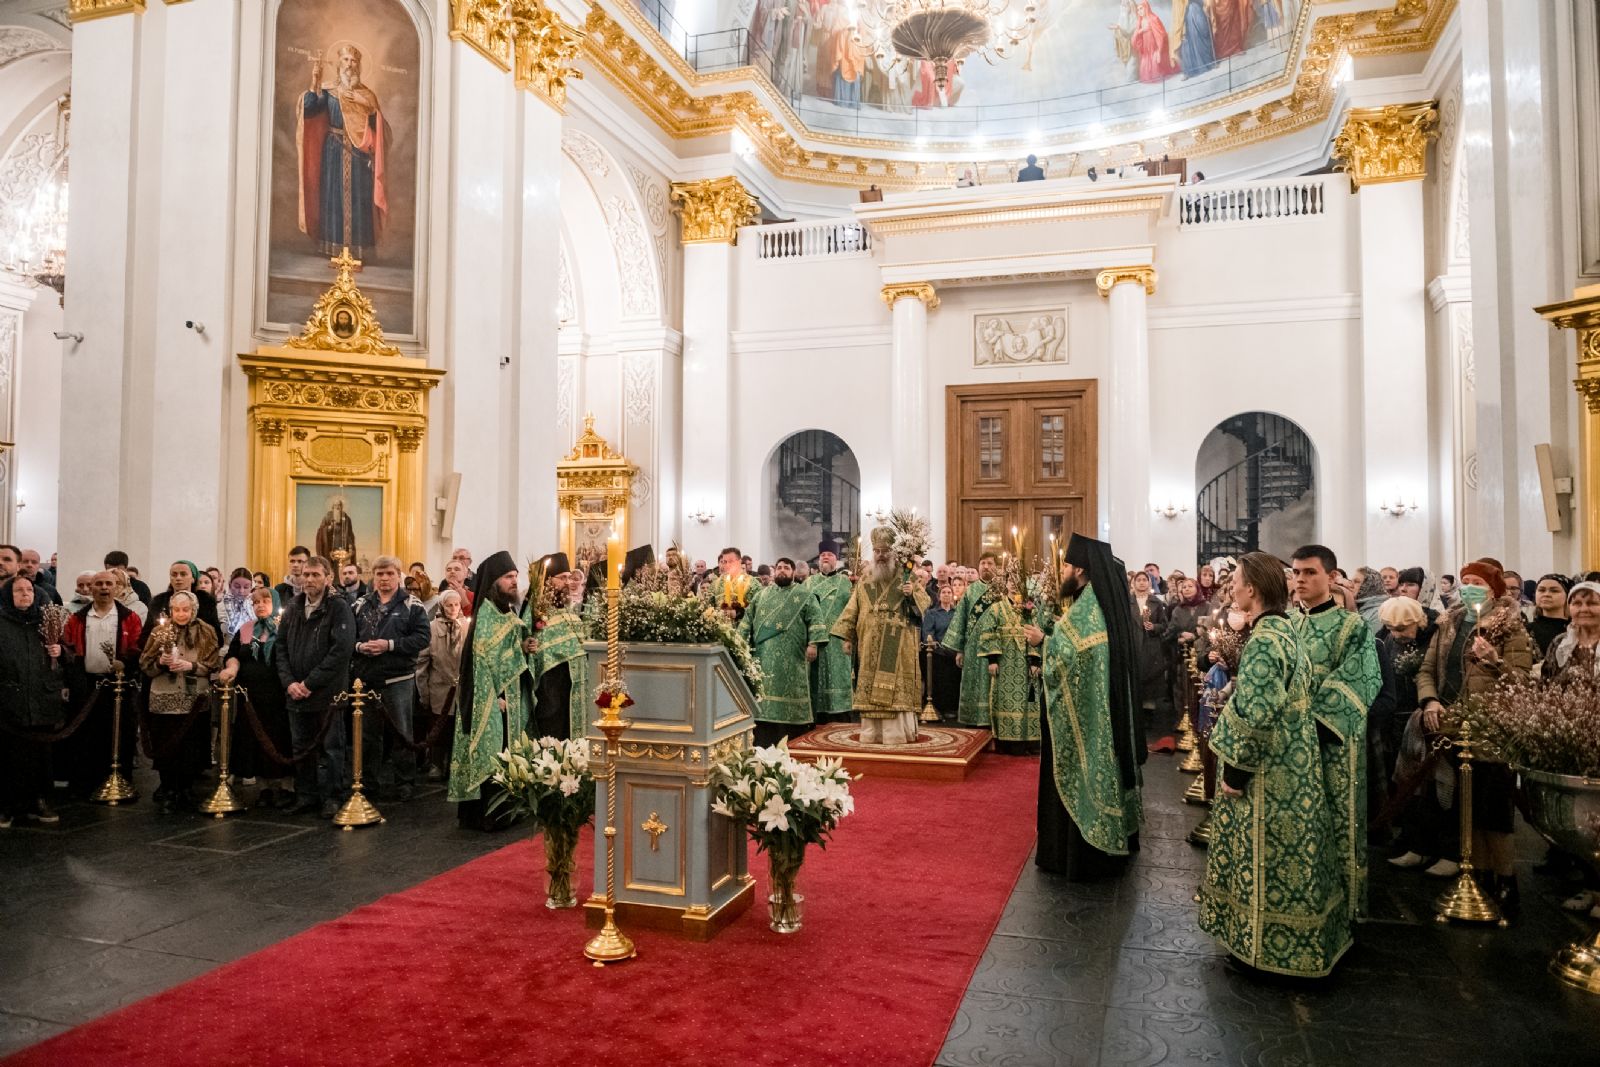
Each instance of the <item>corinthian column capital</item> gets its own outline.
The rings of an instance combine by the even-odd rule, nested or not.
[[[1438,111],[1432,101],[1409,104],[1393,104],[1372,108],[1352,108],[1332,145],[1332,155],[1340,160],[1355,189],[1368,184],[1418,180],[1426,176],[1426,150],[1428,140],[1437,135]]]
[[[681,241],[684,245],[700,243],[736,243],[738,229],[753,222],[759,215],[759,202],[733,175],[721,178],[672,183],[670,198],[681,218]]]

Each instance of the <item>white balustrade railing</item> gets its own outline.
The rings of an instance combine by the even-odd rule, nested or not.
[[[1327,210],[1324,182],[1321,178],[1285,179],[1184,187],[1178,194],[1179,223],[1182,228],[1229,223],[1255,223],[1324,215]]]
[[[871,253],[871,236],[862,224],[852,219],[833,219],[820,221],[763,226],[756,229],[759,240],[757,259],[772,260],[863,255]]]

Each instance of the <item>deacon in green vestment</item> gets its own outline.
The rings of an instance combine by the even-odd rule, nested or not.
[[[588,630],[578,610],[584,584],[583,573],[571,569],[566,553],[558,552],[545,557],[546,604],[528,604],[524,610],[539,644],[532,663],[537,678],[533,730],[540,736],[553,736],[563,739],[584,737],[594,699],[590,687],[587,653],[584,646]]]
[[[845,652],[841,642],[831,641],[819,647],[817,656],[810,666],[812,705],[815,721],[819,723],[848,720],[851,714],[853,673],[851,657]],[[839,562],[839,545],[832,541],[824,541],[819,545],[818,570],[806,580],[805,585],[817,598],[821,623],[825,630],[831,630],[850,599],[854,583]]]
[[[518,613],[517,594],[518,568],[508,552],[496,552],[479,567],[474,592],[474,615],[465,642],[458,686],[456,725],[447,799],[458,803],[458,818],[464,826],[488,830],[501,823],[485,813],[487,783],[497,769],[495,758],[510,738],[525,733],[532,707],[530,656],[535,644],[530,627]]]
[[[1039,715],[1036,689],[1030,672],[1036,661],[1023,640],[1023,617],[1006,596],[997,594],[992,604],[978,616],[976,629],[977,673],[987,684],[987,710],[990,727],[1000,752],[1016,755],[1031,754],[1039,740]]]
[[[794,582],[794,561],[784,556],[774,563],[774,583],[748,606],[738,628],[753,649],[762,671],[762,689],[757,716],[757,744],[770,746],[785,736],[796,736],[813,722],[809,666],[829,639],[815,595],[802,583]]]
[[[1138,691],[1138,668],[1135,624],[1129,603],[1126,570],[1105,542],[1075,534],[1067,548],[1059,594],[1068,607],[1047,632],[1036,623],[1024,627],[1025,640],[1033,647],[1043,646],[1043,682],[1046,708],[1042,728],[1036,866],[1075,880],[1088,880],[1120,872],[1129,853],[1137,850],[1142,809],[1138,752],[1134,744]]]
[[[1300,626],[1283,615],[1288,591],[1280,561],[1260,552],[1243,556],[1234,579],[1235,606],[1255,621],[1242,651],[1233,695],[1220,713],[1208,742],[1219,761],[1219,789],[1212,806],[1212,833],[1200,895],[1200,926],[1242,962],[1263,971],[1306,977],[1326,976],[1351,944],[1350,913],[1346,903],[1335,826],[1321,772],[1322,757],[1309,694],[1312,669],[1300,644]]]
[[[1373,634],[1360,615],[1337,606],[1332,598],[1331,572],[1337,565],[1333,552],[1321,545],[1309,545],[1297,550],[1292,559],[1296,594],[1305,613],[1298,617],[1301,644],[1311,664],[1310,705],[1322,742],[1321,759],[1334,828],[1338,838],[1338,860],[1351,919],[1365,914],[1367,898],[1367,719],[1370,706],[1381,688],[1382,677]]]
[[[989,677],[978,647],[978,638],[982,616],[995,600],[989,585],[994,581],[997,559],[992,553],[985,553],[978,562],[979,579],[969,584],[957,606],[943,642],[946,647],[956,653],[957,665],[961,670],[961,693],[957,720],[962,726],[989,727]]]
[[[921,698],[920,672],[918,662],[921,613],[929,607],[930,599],[922,584],[910,578],[892,561],[893,530],[880,526],[872,531],[874,564],[856,585],[843,612],[831,631],[831,636],[859,649],[859,667],[853,701],[862,723],[860,741],[869,744],[899,745],[915,741]]]

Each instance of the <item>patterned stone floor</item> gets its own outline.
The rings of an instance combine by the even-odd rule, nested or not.
[[[1570,991],[1546,973],[1545,964],[1558,945],[1592,931],[1592,922],[1560,911],[1569,888],[1528,871],[1543,854],[1542,842],[1525,827],[1519,830],[1519,876],[1525,900],[1523,918],[1508,930],[1440,926],[1431,907],[1445,883],[1374,863],[1371,890],[1373,919],[1357,928],[1356,944],[1332,976],[1317,982],[1254,979],[1227,962],[1224,950],[1198,929],[1193,899],[1206,854],[1182,840],[1202,812],[1180,800],[1192,777],[1172,770],[1172,756],[1153,755],[1146,767],[1145,820],[1141,851],[1120,882],[1078,885],[1027,866],[971,984],[937,1062],[943,1067],[1112,1067],[1161,1064],[1320,1065],[1600,1064],[1600,1000]]]

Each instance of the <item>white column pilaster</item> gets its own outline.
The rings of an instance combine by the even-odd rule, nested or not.
[[[685,550],[694,556],[711,559],[721,547],[733,543],[731,518],[738,503],[734,498],[732,468],[735,413],[730,402],[732,367],[729,336],[732,323],[732,277],[734,249],[730,242],[712,241],[684,245],[682,408],[682,512],[708,511],[715,517],[707,523],[687,523]]]
[[[1108,359],[1105,385],[1109,394],[1104,407],[1108,424],[1101,429],[1100,441],[1108,453],[1106,497],[1107,526],[1101,534],[1130,566],[1139,567],[1151,554],[1150,372],[1147,297],[1155,291],[1156,273],[1150,265],[1102,269],[1096,280],[1098,291],[1108,298]]]
[[[928,313],[939,306],[938,295],[929,283],[885,284],[881,295],[893,314],[889,390],[891,437],[890,504],[901,509],[915,508],[918,514],[930,516],[930,450],[928,436]]]
[[[512,547],[531,556],[558,549],[555,466],[567,449],[553,398],[558,397],[559,333],[556,304],[551,297],[559,288],[560,166],[561,114],[532,92],[518,94],[522,136],[520,167],[521,208],[517,356],[515,364],[516,434]]]
[[[678,418],[678,387],[684,338],[674,329],[656,326],[622,331],[613,335],[622,377],[622,417],[621,452],[640,468],[634,482],[631,527],[632,545],[654,544],[658,557],[664,556],[666,546],[681,536],[683,518],[679,500],[679,451],[682,428]]]

